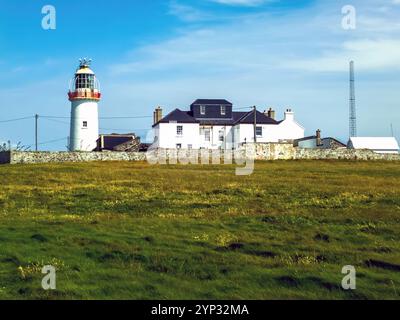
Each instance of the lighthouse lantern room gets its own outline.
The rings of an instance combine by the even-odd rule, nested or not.
[[[71,102],[71,117],[70,128],[69,151],[93,151],[97,146],[97,142],[99,135],[98,103],[101,98],[100,85],[94,73],[90,68],[91,60],[85,59],[81,59],[80,64],[75,74],[75,76],[71,81],[68,95]]]

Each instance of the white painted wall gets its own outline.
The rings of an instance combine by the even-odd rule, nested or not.
[[[232,126],[200,126],[199,137],[199,142],[200,148],[209,149],[231,149],[234,147],[233,142],[233,130]],[[206,129],[210,130],[210,141],[206,141],[206,135],[204,134],[204,130],[208,130]],[[220,132],[223,137],[223,141],[220,140]]]
[[[93,151],[97,146],[97,141],[99,137],[98,102],[91,100],[75,100],[71,102],[71,113],[70,136],[70,143],[69,147],[70,151]],[[84,127],[84,122],[87,121],[87,127]]]
[[[257,136],[257,143],[268,143],[279,142],[283,140],[293,140],[297,139],[304,138],[305,134],[304,128],[298,124],[293,120],[286,120],[278,125],[257,125],[257,127],[262,127],[263,129],[262,136]],[[237,136],[236,145],[237,146],[246,142],[250,143],[254,142],[254,125],[250,124],[240,124]]]
[[[200,149],[199,140],[199,124],[189,124],[167,123],[160,123],[154,128],[155,136],[157,140],[155,147],[170,149],[173,149],[177,147],[177,144],[181,144],[183,149],[188,149],[191,144],[193,149]],[[178,136],[177,131],[177,127],[182,125],[183,129],[183,134]]]
[[[294,120],[294,118],[287,118],[287,119],[280,123],[278,127],[279,127],[278,132],[279,130],[279,139],[277,140],[291,140],[300,139],[305,137],[305,128],[303,127]]]

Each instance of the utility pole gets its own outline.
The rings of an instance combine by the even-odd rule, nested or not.
[[[38,149],[38,122],[39,116],[37,113],[35,116],[35,150],[37,153]]]
[[[253,107],[254,111],[254,143],[257,143],[257,107],[255,106]]]

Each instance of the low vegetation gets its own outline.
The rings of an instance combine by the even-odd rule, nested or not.
[[[0,299],[382,299],[400,299],[400,164],[393,162],[291,161],[257,163],[254,174],[246,177],[235,176],[235,166],[151,166],[145,163],[106,163],[0,166]],[[347,292],[341,288],[342,268],[347,264],[357,268],[357,290]],[[44,291],[41,287],[43,265],[53,265],[57,271],[57,291]]]

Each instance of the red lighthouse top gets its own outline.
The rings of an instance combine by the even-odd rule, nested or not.
[[[80,64],[75,74],[75,77],[71,80],[69,93],[68,94],[70,101],[81,100],[90,100],[99,101],[101,98],[100,85],[94,73],[90,68],[91,60],[85,59],[81,59]]]

